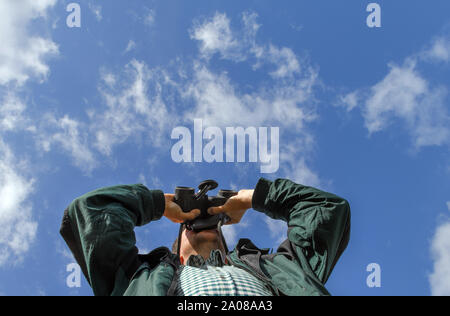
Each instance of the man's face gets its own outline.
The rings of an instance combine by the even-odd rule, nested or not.
[[[224,246],[217,230],[215,229],[211,230],[207,230],[196,232],[185,229],[184,230],[181,235],[180,259],[182,264],[186,263],[187,259],[192,255],[200,255],[206,260],[209,256],[211,251],[217,249],[221,250],[225,254]]]

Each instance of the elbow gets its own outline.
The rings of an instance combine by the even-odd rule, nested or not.
[[[333,210],[332,213],[337,217],[344,218],[348,218],[350,215],[350,203],[346,199],[336,196],[330,201],[329,199],[327,207],[329,207]]]
[[[351,214],[351,212],[350,203],[345,199],[341,199],[339,210],[339,216],[346,219],[350,218]]]
[[[350,215],[350,202],[349,204],[348,200],[343,199],[343,208],[344,212],[348,215]]]

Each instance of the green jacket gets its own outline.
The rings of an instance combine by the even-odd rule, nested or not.
[[[176,284],[174,274],[180,264],[178,258],[166,247],[158,248],[146,255],[139,255],[135,243],[134,228],[160,219],[164,213],[165,201],[163,192],[159,190],[150,190],[141,184],[108,187],[93,191],[75,199],[65,211],[61,228],[61,233],[81,268],[95,295],[173,295]],[[288,226],[288,238],[279,247],[275,253],[269,254],[268,249],[258,249],[249,239],[241,239],[233,251],[228,254],[228,259],[233,265],[243,268],[265,282],[272,290],[275,295],[330,295],[324,286],[336,263],[348,244],[350,232],[350,208],[347,201],[335,195],[295,183],[286,179],[269,180],[261,178],[255,188],[252,203],[253,209],[264,213],[272,218],[284,220]]]

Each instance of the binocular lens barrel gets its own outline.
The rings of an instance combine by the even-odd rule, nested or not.
[[[184,187],[178,186],[180,187],[176,187],[175,194],[175,199],[179,200],[183,198],[184,197],[190,197],[195,194],[195,189],[191,187]]]

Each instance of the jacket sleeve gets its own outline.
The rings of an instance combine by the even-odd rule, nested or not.
[[[288,238],[297,256],[298,262],[305,271],[313,273],[322,284],[326,283],[337,261],[349,242],[350,230],[350,207],[347,201],[333,194],[324,192],[314,188],[298,184],[286,179],[278,179],[272,182],[261,177],[255,189],[252,202],[253,209],[264,213],[274,219],[284,220],[288,225]]]
[[[141,184],[125,185],[102,188],[86,194],[74,200],[67,209],[63,221],[61,232],[81,267],[95,295],[112,295],[118,278],[123,279],[132,260],[137,260],[137,249],[135,245],[136,241],[134,231],[135,226],[141,226],[151,221],[160,219],[163,214],[165,206],[164,192],[157,190],[149,190]]]

